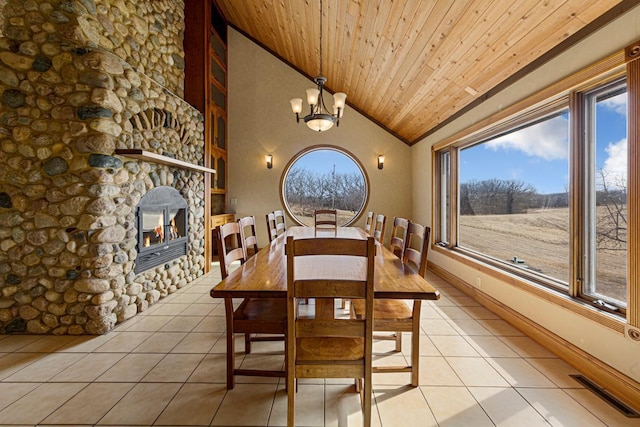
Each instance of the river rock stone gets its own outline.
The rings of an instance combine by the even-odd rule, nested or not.
[[[109,283],[107,280],[99,279],[78,279],[74,284],[74,289],[79,292],[93,294],[97,294],[105,292],[109,289]]]
[[[68,164],[63,158],[59,157],[55,157],[46,161],[43,165],[43,169],[48,176],[53,176],[65,173],[68,169]]]
[[[4,91],[2,95],[2,103],[7,106],[11,108],[20,108],[26,104],[26,96],[23,92],[19,90],[10,89]]]
[[[0,192],[0,207],[5,208],[12,208],[12,206],[13,206],[11,197],[8,193],[4,192]]]
[[[115,157],[103,154],[91,154],[88,159],[89,165],[93,167],[100,168],[113,168],[117,169],[122,167],[122,160]]]

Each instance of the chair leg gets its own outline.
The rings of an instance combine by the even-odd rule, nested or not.
[[[245,354],[250,354],[251,352],[251,333],[245,333]]]
[[[402,332],[398,331],[396,331],[395,334],[395,351],[400,352],[402,351]]]
[[[365,378],[362,383],[364,383],[362,387],[363,391],[363,395],[361,395],[362,408],[363,412],[363,427],[371,427],[372,393],[372,379],[370,375],[369,378]]]
[[[420,359],[419,355],[420,345],[420,328],[421,306],[421,300],[414,300],[412,316],[413,316],[412,323],[412,335],[411,364],[412,368],[411,373],[411,382],[412,386],[417,387],[419,384],[419,369]]]
[[[289,340],[296,335],[291,335],[294,330],[292,321],[293,315],[291,308],[291,304],[288,304],[288,320],[285,320],[285,359],[286,367],[285,372],[287,396],[287,427],[295,427],[295,397],[297,382],[296,384],[295,365],[295,343],[289,342]],[[299,309],[296,302],[295,305],[295,310]]]
[[[288,400],[287,405],[287,427],[295,427],[295,395],[297,391],[297,382],[292,372],[287,371],[287,396]]]

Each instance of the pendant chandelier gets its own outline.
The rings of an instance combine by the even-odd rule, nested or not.
[[[334,98],[333,113],[328,110],[324,102],[323,89],[327,79],[322,74],[322,0],[320,0],[320,44],[319,48],[320,58],[320,74],[313,79],[318,88],[311,88],[306,90],[307,96],[307,101],[310,107],[310,113],[303,118],[304,121],[310,129],[320,132],[328,130],[335,124],[339,127],[339,121],[343,114],[345,106],[346,94],[341,92],[335,93],[333,97]],[[296,116],[296,120],[299,124],[303,100],[299,98],[290,99],[292,109]]]

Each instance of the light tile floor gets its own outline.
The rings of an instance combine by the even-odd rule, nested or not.
[[[281,379],[238,377],[235,390],[227,391],[225,384],[225,326],[223,304],[209,296],[209,291],[220,279],[216,270],[172,295],[104,336],[0,336],[0,425],[23,426],[46,425],[151,426],[286,426],[286,396]],[[577,372],[553,354],[441,279],[429,273],[428,277],[441,292],[441,300],[423,304],[422,319],[420,388],[408,387],[409,374],[374,374],[373,425],[386,427],[433,426],[640,426],[640,419],[626,418],[568,376]],[[297,422],[303,426],[360,426],[359,399],[350,380],[315,380],[300,382],[297,398]],[[238,336],[238,363],[246,366],[283,366],[282,342],[255,343],[253,354],[244,356],[242,336]],[[376,343],[375,364],[396,364],[409,356],[410,338],[407,334],[402,353],[393,353],[390,340]]]

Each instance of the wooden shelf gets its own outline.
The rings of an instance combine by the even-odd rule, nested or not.
[[[157,163],[180,168],[193,170],[201,172],[214,174],[217,172],[213,169],[193,164],[166,156],[151,152],[139,149],[116,149],[115,154],[149,162]]]

